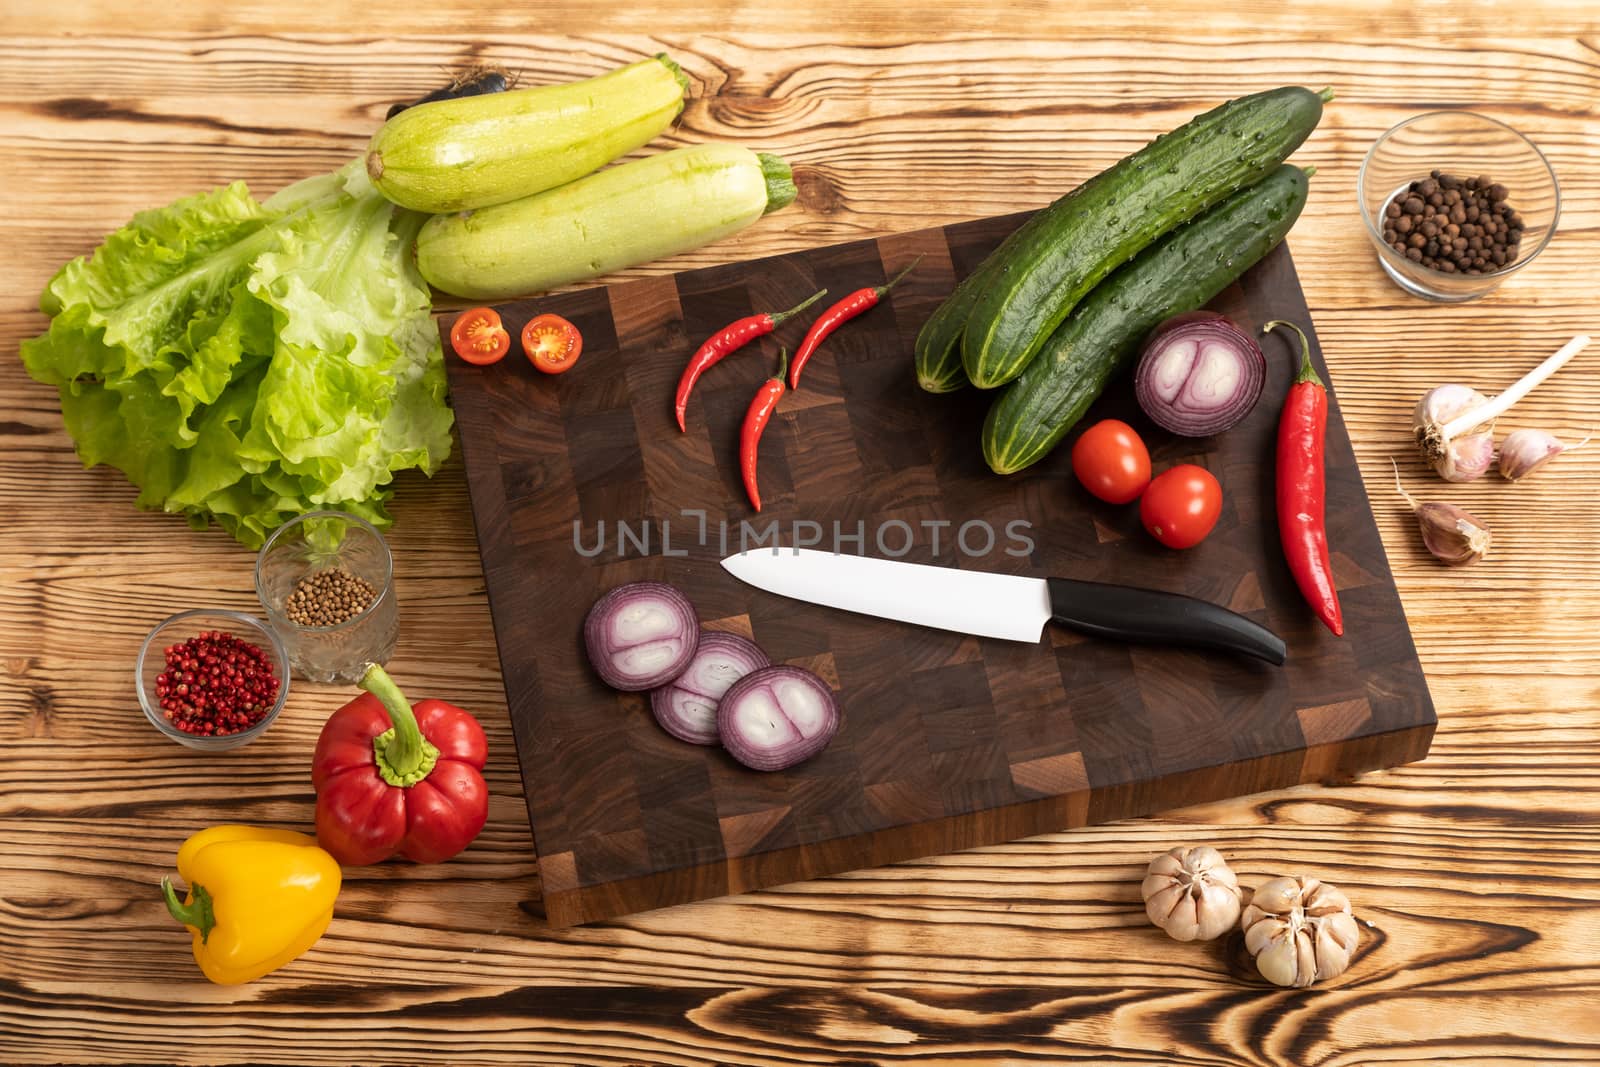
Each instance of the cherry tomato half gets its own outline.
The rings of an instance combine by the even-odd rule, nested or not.
[[[474,308],[459,315],[452,327],[450,337],[453,350],[462,359],[472,364],[481,366],[495,363],[505,356],[510,348],[511,341],[498,313],[489,308]]]
[[[1158,541],[1170,548],[1181,549],[1190,548],[1204,540],[1215,526],[1221,513],[1222,493],[1219,483],[1209,471],[1192,464],[1182,464],[1166,470],[1152,480],[1140,500],[1140,515],[1143,525]]]
[[[1084,487],[1097,498],[1113,504],[1124,504],[1138,498],[1151,480],[1151,462],[1146,446],[1131,426],[1119,420],[1107,419],[1097,423],[1082,434],[1074,444],[1071,456],[1073,470]]]
[[[560,374],[575,364],[582,352],[582,337],[576,327],[566,319],[554,314],[542,314],[529,321],[522,331],[521,340],[524,351],[537,370],[549,374]]]

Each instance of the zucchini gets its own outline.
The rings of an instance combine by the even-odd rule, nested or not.
[[[1311,173],[1285,163],[1256,185],[1240,191],[1154,244],[1094,289],[1047,341],[1037,357],[991,406],[982,431],[982,452],[991,469],[1003,475],[1020,471],[1045,457],[1074,426],[1112,377],[1136,352],[1146,335],[1169,316],[1201,308],[1282,240],[1304,208]]]
[[[433,214],[484,207],[531,195],[575,180],[644,145],[666,130],[681,111],[688,83],[678,66],[663,54],[588,80],[418,104],[393,116],[372,137],[365,162],[370,178],[387,199],[404,207]]]
[[[707,144],[678,149],[608,168],[547,192],[471,212],[434,216],[423,226],[416,243],[417,264],[424,278],[439,290],[472,300],[501,299],[547,290],[700,247],[742,229],[762,215],[792,203],[797,193],[788,164],[778,157],[730,145]]]
[[[977,297],[968,315],[962,339],[962,360],[970,380],[981,388],[994,388],[1017,377],[1073,308],[1100,280],[1169,230],[1274,170],[1315,129],[1330,91],[1320,95],[1299,87],[1286,87],[1235,99],[1160,137],[1051,204],[1024,224],[992,280]]]

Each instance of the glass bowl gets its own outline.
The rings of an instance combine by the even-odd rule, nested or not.
[[[1368,152],[1358,176],[1358,195],[1365,228],[1386,274],[1405,291],[1430,301],[1463,302],[1490,292],[1538,257],[1555,233],[1560,210],[1559,185],[1549,162],[1533,142],[1505,123],[1473,112],[1449,110],[1427,113],[1402,122],[1383,134]],[[1382,220],[1387,204],[1414,181],[1427,178],[1435,170],[1465,179],[1485,174],[1508,189],[1507,201],[1525,223],[1518,259],[1500,268],[1477,275],[1440,271],[1412,261],[1383,241]]]
[[[355,515],[336,511],[320,511],[305,514],[281,525],[261,548],[254,573],[258,597],[272,627],[283,640],[292,669],[309,682],[356,684],[369,663],[385,664],[392,655],[398,639],[398,612],[393,586],[393,558],[381,534],[369,523]],[[287,601],[300,581],[319,572],[341,568],[370,584],[377,594],[362,612],[340,623],[322,626],[304,625],[289,617]]]
[[[195,609],[175,614],[157,625],[143,641],[136,664],[135,679],[140,704],[147,718],[165,736],[188,747],[202,750],[221,751],[245,745],[265,732],[284,707],[289,690],[289,664],[284,646],[269,626],[249,615],[222,609]],[[165,668],[165,649],[206,631],[223,631],[261,647],[267,654],[280,681],[277,698],[262,720],[247,730],[219,736],[194,735],[178,729],[167,720],[155,690],[156,680]]]

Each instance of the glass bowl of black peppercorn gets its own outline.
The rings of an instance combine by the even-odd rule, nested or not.
[[[1384,270],[1403,290],[1427,300],[1461,303],[1485,295],[1534,260],[1554,236],[1560,209],[1559,185],[1545,156],[1532,141],[1505,123],[1473,112],[1449,110],[1423,114],[1389,129],[1368,152],[1358,178],[1358,194],[1366,228]]]

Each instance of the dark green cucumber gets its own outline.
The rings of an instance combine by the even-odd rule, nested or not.
[[[960,339],[965,320],[985,278],[985,269],[993,260],[987,260],[962,281],[945,301],[941,303],[919,331],[914,347],[914,365],[919,386],[929,393],[945,393],[955,391],[969,384],[961,359]]]
[[[1240,191],[1157,242],[1094,289],[1047,341],[1037,357],[991,407],[982,431],[982,452],[991,469],[1003,475],[1020,471],[1045,457],[1075,425],[1112,376],[1128,362],[1150,331],[1170,316],[1201,308],[1282,240],[1304,208],[1311,173],[1286,163],[1255,185]]]
[[[1019,230],[1005,260],[970,308],[962,338],[962,359],[969,379],[980,388],[995,388],[1018,376],[1073,307],[1109,273],[1177,225],[1266,176],[1308,137],[1319,121],[1329,90],[1320,95],[1299,87],[1286,87],[1235,99],[1160,137],[1042,210]]]
[[[915,368],[919,387],[931,393],[953,392],[970,384],[962,363],[961,348],[962,331],[971,308],[997,268],[1006,247],[1003,243],[969,274],[934,312],[920,330],[914,346]]]

